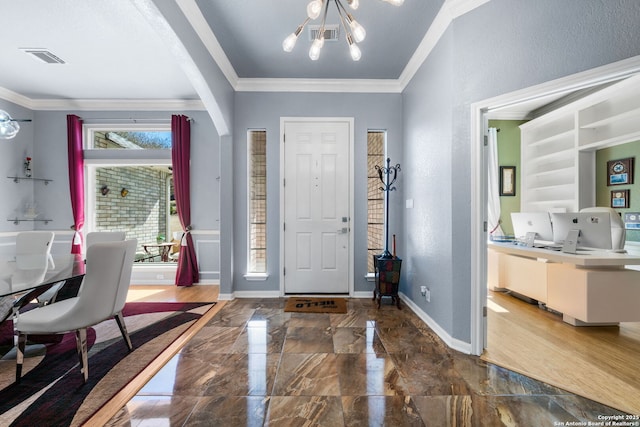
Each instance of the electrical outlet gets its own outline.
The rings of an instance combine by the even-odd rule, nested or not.
[[[424,296],[426,295],[427,288],[426,286],[422,286],[420,287],[421,293],[421,295]]]
[[[426,288],[425,297],[427,302],[430,302],[430,289],[428,288]]]

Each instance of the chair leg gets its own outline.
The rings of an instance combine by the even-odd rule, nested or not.
[[[86,383],[88,379],[88,367],[87,344],[87,333],[86,328],[82,328],[75,331],[76,338],[77,350],[82,372],[84,377],[84,382]]]
[[[114,317],[118,325],[124,340],[130,352],[133,350],[132,344],[122,315],[122,312],[118,312]]]
[[[17,349],[16,358],[16,383],[20,383],[24,358],[25,346],[26,348],[27,335],[19,333],[17,338],[17,344],[16,351]]]

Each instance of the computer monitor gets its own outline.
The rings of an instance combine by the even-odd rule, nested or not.
[[[553,241],[559,244],[563,244],[566,237],[571,230],[580,230],[576,247],[585,248],[612,249],[612,237],[610,219],[610,213],[588,212],[583,212],[577,213],[573,213],[551,213],[551,220],[553,227]]]
[[[536,232],[536,240],[549,241],[553,241],[553,235],[551,221],[548,213],[544,212],[513,212],[511,215],[512,223],[515,237],[520,239],[525,237],[528,232]]]

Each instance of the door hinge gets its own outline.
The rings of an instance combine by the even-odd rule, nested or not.
[[[283,223],[283,231],[286,231],[286,223]]]
[[[487,146],[488,144],[488,136],[486,135],[483,136],[484,146]]]
[[[286,179],[283,178],[283,187],[287,186],[286,185]]]
[[[286,141],[286,134],[283,134],[283,143],[287,142]]]
[[[483,317],[487,317],[487,306],[483,306]]]
[[[483,231],[486,232],[488,231],[488,226],[487,221],[484,221],[483,226]]]
[[[283,276],[286,275],[286,268],[283,268]]]

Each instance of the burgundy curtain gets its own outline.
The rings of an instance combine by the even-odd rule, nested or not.
[[[83,151],[82,128],[82,122],[81,118],[75,115],[67,115],[68,145],[68,163],[71,205],[74,222],[73,229],[75,230],[71,249],[71,253],[76,254],[82,253],[82,229],[84,225],[84,164]]]
[[[194,283],[198,282],[199,276],[196,256],[192,237],[190,233],[191,229],[190,194],[190,123],[188,117],[181,115],[172,115],[172,159],[174,186],[174,192],[179,219],[184,233],[181,241],[175,285],[180,286],[190,286]]]

